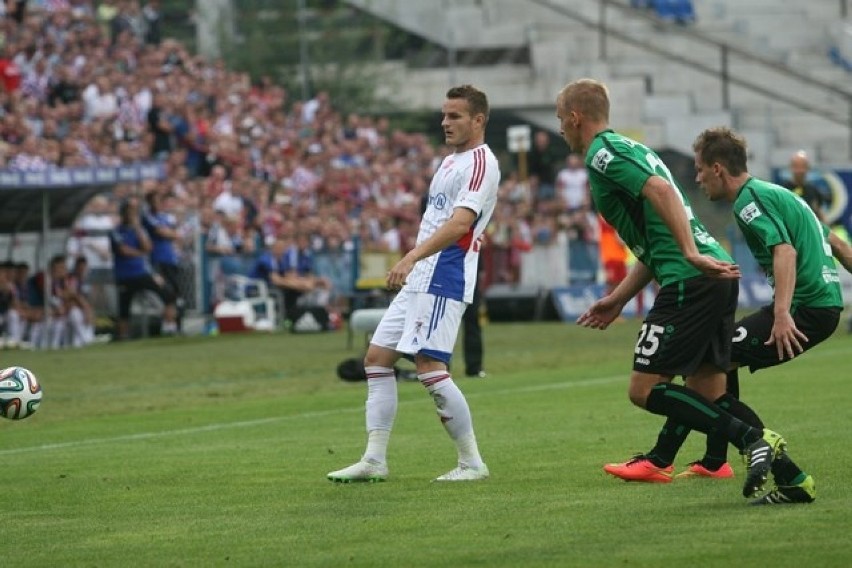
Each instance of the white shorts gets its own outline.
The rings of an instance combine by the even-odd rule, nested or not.
[[[463,302],[423,292],[413,292],[403,289],[397,295],[382,318],[371,340],[372,344],[392,349],[400,353],[411,355],[422,354],[445,363],[449,364],[453,351],[462,317],[468,304]]]

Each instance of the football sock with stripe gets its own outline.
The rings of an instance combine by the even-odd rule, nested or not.
[[[764,425],[759,417],[750,407],[729,392],[713,402],[718,406],[730,414],[754,428],[762,431]],[[706,452],[701,462],[707,469],[716,470],[727,461],[727,455],[728,441],[725,436],[713,433],[707,435]]]
[[[653,387],[646,401],[645,408],[650,412],[670,418],[681,424],[706,434],[717,433],[726,437],[728,441],[739,449],[743,449],[762,437],[762,431],[752,427],[728,413],[696,392],[686,387],[669,383],[659,383]]]
[[[365,367],[367,379],[368,393],[366,404],[366,427],[368,434],[367,446],[363,458],[382,463],[386,463],[386,456],[390,433],[394,422],[398,404],[397,397],[397,385],[394,369],[376,366]]]
[[[800,469],[786,453],[783,453],[772,462],[771,470],[777,484],[784,486],[789,486],[796,485],[804,480],[807,475],[804,471]]]
[[[659,433],[656,444],[652,450],[645,455],[656,467],[666,467],[674,462],[674,459],[691,430],[682,424],[671,418],[668,418]],[[726,438],[724,443],[727,444]]]
[[[446,370],[418,374],[419,379],[432,397],[436,406],[437,413],[445,429],[456,444],[459,463],[474,467],[480,467],[483,462],[479,452],[473,428],[472,419],[468,404],[463,394]]]

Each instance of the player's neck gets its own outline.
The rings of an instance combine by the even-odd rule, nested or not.
[[[748,172],[744,172],[736,176],[731,176],[727,181],[727,187],[730,201],[734,201],[742,188],[752,177]]]
[[[484,144],[484,137],[480,137],[471,139],[463,145],[459,145],[454,147],[454,153],[459,154],[473,149],[483,144]]]
[[[581,139],[582,148],[578,149],[577,152],[581,155],[585,155],[596,136],[610,128],[606,122],[591,122],[584,125]]]

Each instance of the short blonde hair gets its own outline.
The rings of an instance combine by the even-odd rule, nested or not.
[[[575,111],[593,120],[608,122],[610,105],[608,90],[605,84],[594,79],[582,78],[567,84],[560,92],[557,101],[564,111]]]

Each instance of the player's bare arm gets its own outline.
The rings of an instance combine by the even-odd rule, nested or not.
[[[578,317],[576,323],[581,326],[604,330],[619,316],[627,302],[637,294],[653,280],[653,273],[642,263],[637,261],[626,277],[611,293],[597,301],[585,312]]]
[[[427,239],[408,252],[387,274],[386,283],[388,289],[399,289],[404,285],[408,276],[417,262],[438,252],[462,238],[470,229],[476,220],[476,213],[472,210],[465,207],[455,207],[452,216]]]
[[[646,182],[642,190],[642,195],[647,199],[666,225],[672,234],[685,259],[703,273],[717,278],[730,279],[740,278],[741,274],[738,266],[718,260],[709,256],[700,254],[694,240],[691,227],[682,202],[674,192],[678,191],[660,176],[651,176]]]
[[[776,346],[779,360],[790,359],[803,352],[802,343],[808,341],[807,336],[797,328],[790,312],[796,279],[796,264],[797,252],[792,245],[782,243],[773,247],[773,275],[775,284],[774,307],[774,321],[770,336],[765,344]]]
[[[828,240],[832,250],[832,254],[843,266],[846,270],[852,273],[852,247],[845,241],[837,235],[833,233],[829,233]]]

